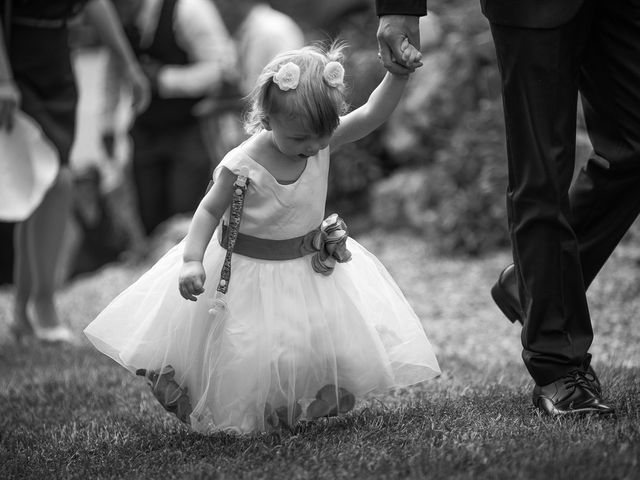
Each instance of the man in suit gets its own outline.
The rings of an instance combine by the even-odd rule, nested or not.
[[[212,0],[114,0],[130,42],[150,82],[152,92],[150,104],[146,111],[135,117],[130,132],[132,143],[132,171],[140,217],[146,234],[151,234],[158,225],[176,214],[191,214],[197,207],[205,191],[216,163],[208,151],[202,128],[202,117],[199,106],[203,99],[218,92],[224,80],[234,69],[236,57],[234,45],[215,4]],[[115,108],[118,100],[117,64],[108,66],[116,75],[107,86],[108,108]],[[113,125],[104,129],[108,132],[115,130]]]
[[[589,349],[594,336],[585,291],[640,211],[640,16],[638,1],[559,0],[481,0],[483,12],[490,22],[502,81],[503,102],[506,125],[509,182],[507,194],[508,219],[514,262],[502,272],[492,290],[494,300],[509,319],[522,321],[523,361],[535,382],[533,404],[550,415],[586,413],[612,414],[614,410],[603,401],[599,380],[591,366]],[[376,0],[380,21],[378,35],[381,59],[388,70],[402,72],[404,67],[394,60],[404,35],[416,46],[419,39],[418,17],[426,12],[426,0]],[[572,186],[575,152],[577,95],[581,95],[587,127],[594,150]]]

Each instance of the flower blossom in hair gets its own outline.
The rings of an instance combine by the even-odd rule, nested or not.
[[[296,89],[298,85],[300,76],[300,67],[292,62],[288,62],[280,67],[277,73],[273,76],[273,80],[282,91],[286,91]]]
[[[345,72],[342,64],[336,61],[329,61],[324,68],[323,77],[328,85],[335,88],[336,87],[343,85],[344,77]]]

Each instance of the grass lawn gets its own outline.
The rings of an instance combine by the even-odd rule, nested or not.
[[[355,410],[342,418],[324,419],[289,431],[240,437],[220,433],[209,437],[191,432],[156,404],[145,383],[93,349],[85,339],[80,347],[33,344],[20,348],[9,341],[7,326],[11,312],[11,289],[0,291],[0,478],[128,478],[262,478],[266,479],[313,478],[455,478],[625,479],[640,478],[640,278],[639,251],[629,246],[619,248],[589,291],[596,338],[593,346],[594,366],[604,384],[605,396],[618,411],[617,418],[554,419],[538,415],[529,400],[532,384],[520,358],[519,328],[506,321],[490,300],[489,287],[509,258],[507,252],[479,259],[440,258],[409,234],[371,234],[357,237],[386,264],[420,316],[441,363],[442,376],[412,388],[360,400]],[[70,285],[59,296],[60,309],[71,326],[79,333],[113,297],[142,273],[143,268],[114,265]]]

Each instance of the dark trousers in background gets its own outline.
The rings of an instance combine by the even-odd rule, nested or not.
[[[11,284],[13,280],[14,247],[13,243],[14,231],[14,224],[12,223],[0,222],[0,285],[7,284]]]
[[[133,175],[141,221],[147,234],[151,233],[155,227],[175,214],[194,212],[203,196],[212,174],[213,163],[203,140],[202,131],[198,122],[190,122],[179,127],[163,130],[142,128],[134,126],[131,132],[133,147],[132,157]]]
[[[522,335],[524,362],[537,384],[545,385],[590,362],[589,350],[593,335],[585,291],[640,211],[640,3],[636,0],[599,1],[587,0],[576,17],[558,28],[536,29],[491,25],[503,84],[503,100],[506,124],[509,182],[507,197],[509,225],[521,301],[526,316]],[[576,112],[578,91],[582,98],[587,128],[594,150],[570,190],[575,158]]]

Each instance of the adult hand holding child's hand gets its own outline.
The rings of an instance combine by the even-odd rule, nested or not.
[[[420,45],[420,34],[418,16],[405,15],[381,15],[377,34],[379,57],[386,69],[391,73],[397,75],[408,75],[414,72],[416,68],[422,66],[420,60],[421,56],[412,62],[405,61],[405,51],[409,59],[415,58],[415,54],[420,52],[414,48],[415,45]],[[410,49],[404,48],[406,44],[412,47]]]

